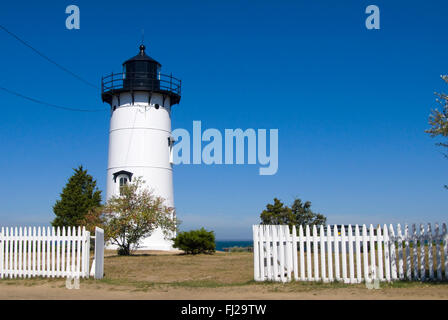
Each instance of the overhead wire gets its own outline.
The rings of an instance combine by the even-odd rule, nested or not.
[[[17,35],[8,29],[4,26],[0,24],[0,28],[21,43],[32,50],[37,54],[52,64],[56,66],[60,69],[81,81],[89,86],[99,90],[99,87],[91,82],[86,80],[82,77],[71,71],[55,61],[34,47]],[[106,108],[100,109],[85,109],[75,108],[53,104],[25,95],[4,87],[0,87],[0,89],[8,93],[39,104],[59,109],[71,111],[84,112],[95,112],[108,110]]]
[[[39,104],[55,108],[69,111],[86,112],[94,112],[105,111],[108,110],[104,108],[100,109],[81,109],[58,105],[50,103],[34,98],[25,95],[0,86],[0,90],[2,90],[8,93]]]
[[[99,89],[100,88],[96,85],[84,79],[80,76],[71,71],[58,63],[50,58],[46,55],[32,46],[30,44],[2,25],[0,25],[0,28],[10,35],[18,41],[32,50],[40,56],[49,62],[53,64],[62,70],[67,73],[88,85],[97,89]]]

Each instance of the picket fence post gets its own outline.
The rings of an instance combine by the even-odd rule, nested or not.
[[[13,243],[14,255],[14,265],[13,274],[14,278],[17,278],[17,274],[18,274],[17,270],[18,264],[17,265],[18,253],[18,229],[16,226],[14,229]]]
[[[407,280],[411,280],[412,279],[411,268],[412,270],[411,263],[410,250],[409,231],[409,227],[406,223],[405,228],[405,242],[406,260],[406,276]]]
[[[391,273],[391,279],[393,280],[397,280],[397,276],[396,257],[396,251],[395,242],[396,240],[394,230],[392,225],[391,223],[389,227],[390,235],[390,253]]]
[[[425,251],[425,245],[424,228],[423,224],[420,224],[420,248],[421,252],[420,259],[420,279],[421,281],[425,281],[426,276],[426,272],[425,257],[426,256]]]
[[[322,224],[320,227],[320,246],[321,266],[321,273],[322,281],[324,282],[328,282],[328,280],[326,276],[326,268],[325,249],[325,239],[324,228]]]
[[[337,225],[334,225],[334,232],[333,230],[334,237],[334,241],[335,261],[335,277],[336,281],[340,281],[341,280],[340,273],[340,264],[339,245],[339,239],[340,239],[338,230]]]
[[[254,265],[254,279],[255,281],[259,281],[261,280],[259,274],[260,273],[259,266],[259,241],[258,234],[259,236],[258,229],[258,225],[253,225],[253,245]]]
[[[328,259],[327,257],[328,265],[328,279],[331,283],[332,282],[334,281],[333,272],[333,264],[332,245],[332,237],[331,226],[329,225],[327,225],[327,247]]]
[[[371,280],[373,281],[377,279],[372,275],[376,275],[376,271],[375,252],[375,248],[374,231],[373,226],[371,223],[369,227],[368,238],[370,249],[370,255],[369,274],[372,274]]]
[[[382,251],[383,245],[383,239],[380,225],[378,225],[377,228],[377,254],[378,260],[377,258],[378,264],[378,278],[381,282],[382,281],[384,280],[383,261],[383,249]]]
[[[286,244],[285,249],[287,253],[287,280],[291,282],[292,277],[293,265],[292,239],[291,235],[289,231],[289,227],[290,226],[286,225],[284,227],[284,231]]]
[[[443,223],[442,228],[443,238],[443,242],[444,260],[445,278],[446,281],[448,281],[448,235],[446,223]]]
[[[271,234],[272,226],[268,225],[263,225],[265,241],[266,241],[266,264],[267,276],[267,280],[273,280],[271,268],[271,263],[272,259],[271,254]]]
[[[358,224],[356,224],[355,227],[355,232],[356,252],[356,269],[357,283],[361,283],[362,281],[361,262],[361,240],[359,228]]]
[[[265,236],[264,229],[263,225],[260,225],[259,231],[260,237],[260,273],[262,281],[265,281],[266,279],[266,272],[265,261],[265,250],[266,252],[265,245]]]
[[[104,275],[104,230],[100,228],[96,227],[95,230],[95,279],[102,279]]]
[[[63,278],[66,274],[66,228],[64,227],[62,227],[61,240],[62,240],[61,251],[61,276],[63,276]]]
[[[81,231],[81,235],[80,239],[81,243],[81,253],[80,251],[81,258],[79,262],[81,264],[80,269],[80,276],[84,277],[85,271],[85,259],[86,259],[85,255],[86,245],[85,239],[86,231],[84,226]]]
[[[19,227],[19,232],[17,242],[18,240],[18,249],[19,247],[18,256],[18,277],[22,277],[23,275],[23,258],[22,245],[23,233],[22,227]]]
[[[87,278],[89,277],[90,256],[90,231],[86,231],[86,249],[85,256],[86,254],[85,267],[85,272],[84,277]]]
[[[313,225],[313,253],[314,275],[314,279],[315,281],[319,281],[320,280],[319,273],[319,265],[318,253],[319,249],[318,248],[318,244],[317,229],[316,225]]]
[[[434,279],[433,258],[433,243],[432,230],[431,223],[428,223],[427,228],[428,248],[428,261],[429,275],[429,279],[432,280]]]
[[[414,223],[412,227],[413,231],[413,259],[414,269],[414,280],[418,280],[419,279],[418,270],[418,261],[419,263],[418,254],[418,240],[417,229],[415,224]]]
[[[369,265],[368,254],[369,250],[368,246],[367,229],[366,225],[364,224],[363,223],[362,229],[362,233],[363,251],[363,262],[364,276],[364,280],[366,283],[370,283],[371,279],[369,275]]]
[[[4,273],[4,246],[5,244],[3,236],[4,232],[4,227],[1,228],[0,239],[0,279],[3,279]]]
[[[303,228],[301,224],[299,227],[299,237],[300,257],[300,279],[301,281],[305,281],[306,280],[305,267],[305,260],[304,237]]]
[[[344,224],[341,228],[341,246],[342,258],[341,256],[342,262],[342,278],[344,283],[348,283],[349,281],[348,277],[347,276],[347,255],[346,257],[347,241],[345,231],[345,227]]]
[[[352,227],[349,223],[348,230],[348,236],[349,260],[349,278],[350,283],[355,283],[354,270],[354,264],[353,245],[353,240]]]
[[[280,225],[279,227],[278,225],[279,248],[279,257],[280,263],[279,268],[280,278],[282,282],[286,282],[285,273],[285,252],[284,239],[283,230]]]
[[[298,268],[298,264],[297,245],[297,238],[296,227],[295,224],[292,228],[292,246],[293,262],[293,266],[294,278],[296,281],[299,280]]]
[[[10,268],[11,270],[10,264],[10,260],[9,247],[10,245],[9,228],[7,227],[6,226],[5,233],[2,232],[4,236],[5,241],[4,248],[5,257],[4,258],[4,266],[5,264],[4,271],[4,276],[5,278],[10,276]]]
[[[276,226],[272,226],[272,231],[273,251],[273,261],[274,259],[273,272],[274,272],[273,279],[275,281],[280,281],[279,266],[279,248],[278,244],[279,240],[278,233],[278,227]]]
[[[390,282],[391,278],[390,273],[390,250],[389,252],[390,247],[390,243],[388,229],[385,223],[383,226],[384,251],[384,257],[385,275],[386,281]]]
[[[311,241],[310,230],[309,225],[306,225],[306,244],[307,262],[307,271],[308,281],[313,281],[312,271],[311,256],[312,252],[311,245]]]
[[[441,238],[439,232],[439,225],[437,221],[435,224],[435,232],[436,252],[436,263],[437,275],[437,279],[438,281],[442,281],[442,271],[441,260],[440,243],[442,239]]]

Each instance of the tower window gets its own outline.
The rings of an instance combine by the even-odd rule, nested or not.
[[[122,190],[124,185],[125,186],[128,182],[128,181],[127,177],[120,177],[119,182],[119,187],[120,195],[124,194],[123,193]]]
[[[132,181],[131,178],[132,180],[133,173],[128,171],[122,170],[114,173],[113,174],[113,180],[116,186],[115,193],[115,194],[122,195],[122,190],[123,186],[127,184]]]
[[[171,164],[175,163],[174,162],[173,157],[173,148],[175,140],[173,136],[169,136],[168,139],[169,158],[170,165]]]

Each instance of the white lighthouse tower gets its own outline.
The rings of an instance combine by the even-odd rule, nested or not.
[[[161,64],[147,55],[145,51],[145,46],[142,44],[138,55],[124,62],[122,72],[109,75],[102,78],[102,101],[109,103],[111,107],[107,180],[107,199],[120,193],[120,186],[130,182],[137,177],[141,177],[145,182],[145,187],[153,191],[154,195],[164,198],[166,206],[174,207],[173,188],[172,155],[173,139],[171,135],[171,110],[172,106],[179,103],[181,96],[181,81],[169,75],[161,74]],[[143,240],[139,249],[146,250],[172,250],[172,242],[164,237],[162,230],[156,229],[151,236]]]

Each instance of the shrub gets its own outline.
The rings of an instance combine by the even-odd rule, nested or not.
[[[177,237],[173,239],[174,243],[173,245],[174,247],[184,251],[187,254],[193,254],[206,253],[210,254],[215,252],[215,236],[213,231],[208,231],[202,228],[198,230],[193,230],[186,232],[182,232],[178,233]]]

